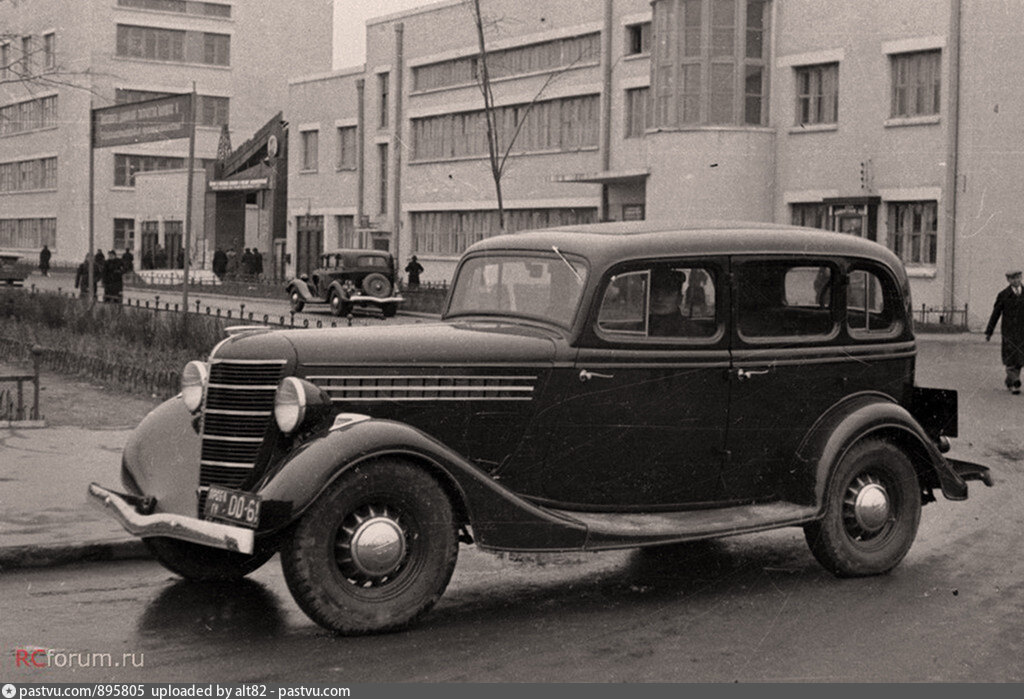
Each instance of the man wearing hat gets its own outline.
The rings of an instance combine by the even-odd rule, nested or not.
[[[651,276],[650,311],[648,330],[649,336],[656,337],[678,337],[686,334],[686,323],[681,313],[680,304],[682,297],[682,286],[686,278],[685,273],[674,269],[654,269]]]
[[[1024,294],[1022,294],[1022,270],[1015,269],[1007,272],[1006,275],[1009,285],[997,295],[992,314],[985,331],[986,341],[990,340],[998,321],[1002,316],[1001,334],[1002,338],[1001,353],[1006,372],[1005,386],[1015,395],[1021,394],[1021,383],[1020,374],[1024,359]]]

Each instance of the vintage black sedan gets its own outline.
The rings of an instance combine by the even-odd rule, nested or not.
[[[441,596],[453,571],[460,542],[505,551],[581,551],[653,546],[788,527],[802,527],[814,557],[840,577],[884,574],[903,560],[915,537],[924,503],[967,498],[969,479],[992,484],[988,468],[945,456],[957,431],[957,393],[914,384],[915,352],[907,274],[890,250],[857,237],[769,224],[662,225],[622,222],[499,236],[472,246],[460,261],[441,322],[389,327],[240,332],[217,345],[206,362],[190,362],[184,369],[181,394],[155,409],[137,428],[123,452],[122,492],[92,484],[91,495],[145,542],[167,568],[193,580],[243,577],[279,550],[287,583],[298,604],[315,622],[342,634],[400,629],[422,616]]]
[[[328,304],[331,313],[336,316],[348,316],[356,307],[376,309],[384,317],[394,317],[403,298],[396,293],[396,271],[393,256],[385,251],[354,249],[337,249],[320,254],[318,268],[309,275],[302,275],[289,281],[286,286],[291,308],[295,312],[301,312],[307,304]]]

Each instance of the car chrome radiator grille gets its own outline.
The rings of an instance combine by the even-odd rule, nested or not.
[[[203,416],[200,473],[200,491],[210,484],[239,489],[253,481],[259,453],[272,418],[275,392],[286,361],[228,360],[212,360]]]

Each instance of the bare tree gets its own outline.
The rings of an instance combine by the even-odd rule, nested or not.
[[[510,133],[505,133],[497,122],[498,115],[493,94],[486,37],[488,30],[493,31],[497,23],[485,20],[481,12],[480,0],[465,0],[471,11],[478,41],[477,74],[477,84],[483,96],[489,164],[492,178],[494,182],[500,229],[505,230],[502,181],[510,155],[531,111],[538,102],[549,85],[586,56],[582,54],[569,64],[549,74],[530,102],[520,107],[517,120]]]

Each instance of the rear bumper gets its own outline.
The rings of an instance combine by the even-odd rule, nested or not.
[[[88,494],[91,503],[107,511],[130,533],[141,538],[158,537],[169,537],[216,548],[252,555],[254,549],[254,531],[243,528],[169,513],[141,514],[136,507],[139,498],[121,494],[93,483],[89,485]]]
[[[978,480],[982,482],[989,487],[993,486],[990,468],[977,464],[957,459],[949,458],[945,458],[946,461],[957,475],[965,481]]]

